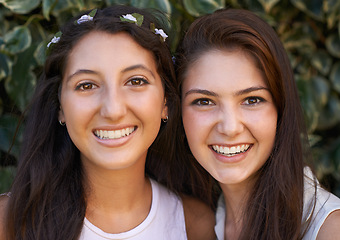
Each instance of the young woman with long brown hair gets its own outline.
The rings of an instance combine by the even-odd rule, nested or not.
[[[269,240],[306,239],[340,239],[340,199],[321,188],[306,163],[309,159],[307,135],[305,130],[303,117],[296,85],[288,57],[282,44],[272,27],[255,14],[247,10],[227,9],[204,16],[194,21],[187,31],[181,46],[177,60],[182,106],[182,118],[188,146],[193,155],[189,160],[196,169],[201,168],[194,159],[216,179],[222,191],[217,207],[215,231],[218,239]]]
[[[173,151],[175,140],[169,137],[177,128],[177,120],[179,100],[174,87],[175,80],[173,64],[168,45],[167,32],[160,21],[160,15],[153,15],[148,11],[126,6],[115,6],[100,10],[95,10],[73,19],[63,27],[60,34],[56,35],[48,45],[50,52],[45,64],[43,73],[35,92],[26,124],[26,129],[16,177],[9,194],[0,198],[0,238],[12,240],[121,239],[214,239],[213,224],[213,212],[201,202],[189,197],[180,198],[179,194],[183,191],[190,193],[190,183],[182,181],[187,174],[178,169],[176,157]],[[158,181],[164,183],[168,188],[161,185]],[[205,218],[199,218],[201,213]]]

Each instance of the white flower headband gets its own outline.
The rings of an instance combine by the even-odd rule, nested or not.
[[[93,9],[88,15],[82,15],[79,19],[74,22],[76,24],[80,24],[89,21],[93,21],[93,17],[94,17],[97,11],[97,9]],[[47,48],[49,48],[51,44],[53,44],[58,43],[62,34],[63,33],[59,31],[59,32],[55,34],[55,35],[47,45]]]
[[[125,22],[134,23],[139,26],[141,26],[143,22],[144,18],[144,16],[140,14],[136,13],[134,13],[130,14],[122,15],[120,18],[121,21]],[[150,28],[156,35],[160,35],[162,41],[165,41],[168,36],[163,30],[164,29],[157,29],[153,23],[151,23]]]
[[[131,13],[133,14],[128,14],[120,16],[120,20],[124,22],[134,23],[139,26],[141,26],[143,22],[144,18],[144,16],[140,14],[136,13]],[[97,9],[93,9],[88,15],[82,15],[79,19],[75,21],[75,24],[81,24],[85,22],[92,21],[97,11]],[[162,41],[164,42],[168,36],[163,30],[164,29],[157,29],[153,23],[151,23],[150,28],[156,35],[160,35]],[[52,43],[53,44],[58,43],[62,34],[63,33],[59,31],[59,32],[55,34],[55,35],[47,45],[48,49]]]

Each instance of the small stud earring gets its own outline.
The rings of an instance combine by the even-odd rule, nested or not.
[[[62,120],[59,120],[59,124],[62,126],[65,126],[66,123],[61,121]]]
[[[167,115],[165,119],[162,119],[162,120],[165,124],[168,120],[168,117]]]

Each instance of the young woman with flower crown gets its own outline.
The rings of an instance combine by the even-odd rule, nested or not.
[[[287,55],[281,42],[272,27],[253,13],[239,9],[226,9],[198,18],[186,32],[178,59],[178,75],[181,82],[182,116],[188,145],[193,155],[189,159],[195,168],[204,168],[216,179],[222,191],[217,206],[215,231],[218,239],[268,240],[325,239],[340,239],[340,199],[321,188],[311,171],[303,162],[310,157],[303,122],[303,118],[296,85]],[[194,156],[200,164],[195,161]]]
[[[26,124],[23,146],[16,177],[9,195],[1,197],[0,206],[0,239],[20,239],[49,240],[84,239],[98,240],[106,239],[214,239],[213,227],[214,219],[212,211],[205,204],[191,197],[180,197],[172,191],[194,193],[190,182],[184,182],[186,176],[198,177],[197,175],[184,172],[178,166],[176,155],[172,150],[176,141],[168,136],[177,130],[176,119],[179,100],[175,92],[174,83],[175,79],[173,65],[166,39],[167,35],[160,27],[160,22],[150,12],[126,6],[115,6],[101,10],[93,11],[67,23],[48,45],[50,52],[45,64],[44,71],[35,92]],[[160,184],[156,180],[165,184],[169,189]]]

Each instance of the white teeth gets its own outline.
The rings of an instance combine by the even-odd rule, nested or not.
[[[122,135],[120,130],[116,130],[118,131],[114,131],[114,138],[120,138]]]
[[[228,156],[233,156],[242,153],[246,152],[250,147],[250,145],[248,144],[243,144],[245,145],[241,145],[230,147],[224,147],[217,145],[212,145],[213,150],[218,153],[221,154]]]
[[[94,134],[99,138],[102,139],[118,139],[122,137],[128,136],[129,135],[136,130],[134,129],[136,128],[130,127],[128,128],[127,128],[119,130],[107,131],[109,130],[95,130]]]

